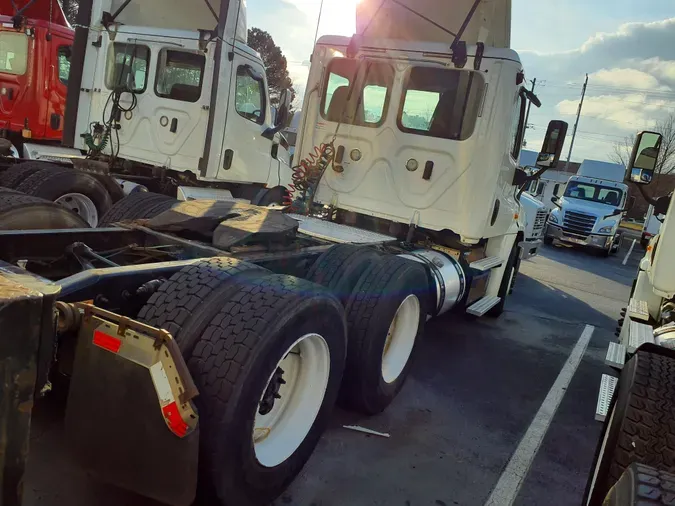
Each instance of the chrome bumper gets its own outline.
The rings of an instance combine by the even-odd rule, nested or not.
[[[564,231],[560,226],[549,223],[547,226],[545,233],[546,237],[552,238],[566,244],[583,246],[600,249],[608,249],[612,243],[612,236],[606,235],[591,234],[584,240],[566,233]]]

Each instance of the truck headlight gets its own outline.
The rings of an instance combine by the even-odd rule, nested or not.
[[[598,231],[599,234],[611,234],[613,230],[613,226],[611,225],[609,226],[605,226],[600,228]]]
[[[555,214],[551,213],[548,218],[549,222],[557,224],[558,223],[559,223],[558,217]]]

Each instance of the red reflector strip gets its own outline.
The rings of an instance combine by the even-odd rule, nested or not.
[[[94,331],[93,344],[114,353],[118,353],[121,347],[122,341],[119,339],[104,333],[98,330]]]
[[[179,412],[176,402],[174,401],[162,408],[162,411],[170,429],[173,433],[180,437],[184,437],[188,430],[188,425],[183,420]]]

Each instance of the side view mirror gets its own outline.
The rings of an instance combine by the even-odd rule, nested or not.
[[[647,185],[652,182],[661,148],[662,139],[662,135],[658,133],[645,131],[638,134],[636,138],[628,165],[626,179],[631,182],[642,185]]]
[[[276,110],[274,126],[266,129],[262,134],[262,136],[271,140],[277,132],[281,131],[286,124],[290,112],[291,98],[291,92],[287,89],[282,89],[279,99],[279,103]]]
[[[551,197],[551,202],[557,206],[558,208],[562,208],[561,207],[559,203],[560,199],[561,198],[555,195]]]
[[[549,123],[546,135],[543,142],[541,151],[538,156],[536,164],[538,167],[552,168],[556,167],[560,158],[568,128],[568,123],[558,120],[554,120]]]

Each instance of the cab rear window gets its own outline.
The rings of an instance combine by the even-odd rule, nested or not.
[[[10,32],[0,32],[0,72],[16,75],[25,75],[27,68],[28,54],[28,38],[24,33]]]
[[[466,140],[472,135],[479,113],[485,86],[482,76],[478,72],[432,67],[412,67],[406,77],[398,118],[399,129],[405,132],[454,140]]]
[[[376,127],[384,123],[390,98],[395,72],[389,64],[379,62],[365,61],[343,58],[335,58],[330,63],[325,81],[322,104],[322,116],[329,121],[363,126]]]
[[[106,87],[111,90],[119,88],[135,93],[140,93],[144,92],[147,86],[150,58],[150,51],[149,47],[135,44],[119,43],[114,43],[109,54],[106,69]]]

